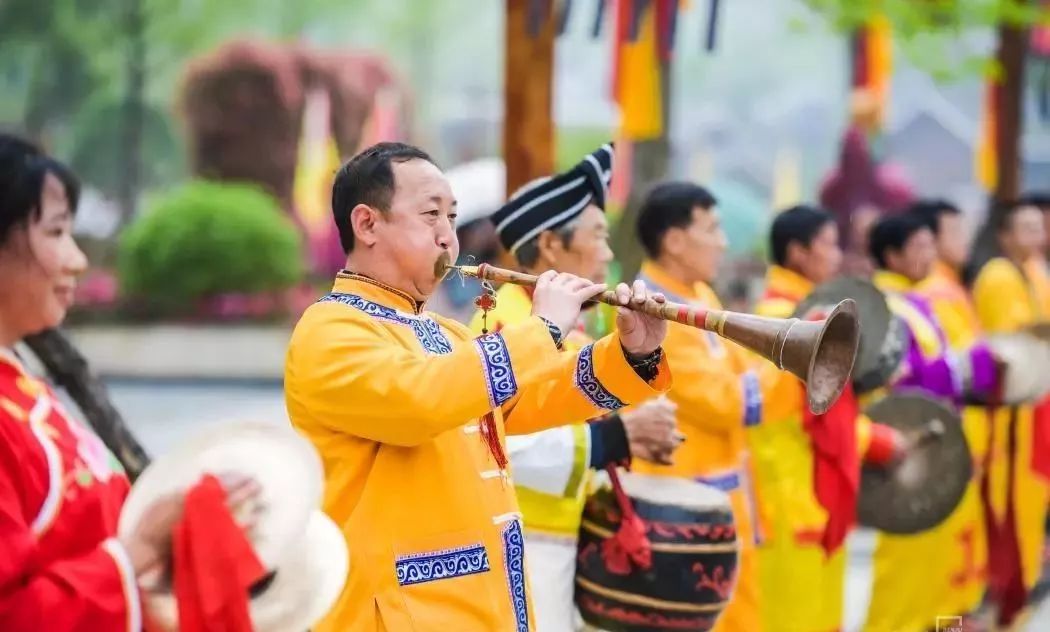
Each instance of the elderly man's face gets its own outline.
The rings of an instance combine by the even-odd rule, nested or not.
[[[402,288],[421,300],[430,296],[442,278],[435,273],[435,264],[446,252],[450,262],[456,262],[459,252],[459,244],[455,229],[456,203],[447,179],[437,166],[427,161],[417,159],[393,164],[395,187],[389,210],[376,225],[377,246],[385,249],[398,268],[407,286]]]
[[[571,238],[567,243],[553,233],[540,239],[540,250],[543,267],[577,275],[598,283],[605,282],[608,264],[613,260],[613,253],[608,243],[609,237],[608,225],[604,212],[597,205],[589,204],[577,220]]]

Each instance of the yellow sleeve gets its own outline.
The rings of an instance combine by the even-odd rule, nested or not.
[[[762,423],[799,419],[800,406],[805,406],[804,397],[804,388],[802,382],[790,372],[778,369],[774,364],[756,354],[750,354],[759,377],[763,399],[762,406]],[[764,298],[755,305],[755,314],[759,316],[778,318],[790,318],[795,311],[797,303],[783,298]]]
[[[1032,322],[1031,300],[1023,279],[1019,271],[1007,259],[993,259],[982,268],[974,284],[973,291],[974,300],[980,322],[985,331],[990,333],[1013,332]]]
[[[743,425],[753,425],[761,420],[761,397],[763,386],[761,382],[770,377],[767,371],[745,370],[737,354],[746,352],[732,347],[733,343],[719,339],[721,351],[711,352],[720,347],[709,347],[702,338],[709,333],[672,323],[669,327],[665,348],[667,357],[676,385],[673,398],[679,406],[679,422],[693,424],[704,430],[721,432]]]
[[[759,301],[755,306],[754,311],[755,315],[766,317],[781,318],[789,318],[794,312],[797,306],[796,302],[782,298],[766,298]]]
[[[401,347],[379,323],[354,311],[315,305],[295,330],[286,359],[285,382],[286,399],[293,424],[305,418],[313,423],[375,441],[404,446],[419,445],[452,428],[462,425],[511,400],[515,395],[565,372],[563,363],[545,324],[537,317],[467,343],[461,343],[446,355],[421,355]]]
[[[856,425],[856,438],[858,454],[862,459],[867,452],[870,445],[871,435],[871,430],[872,422],[870,418],[862,414],[857,418]]]
[[[554,377],[523,391],[521,396],[504,407],[506,432],[510,434],[528,434],[568,423],[591,419],[605,412],[650,399],[669,389],[673,372],[668,363],[667,346],[656,377],[651,384],[644,382],[629,365],[617,336],[614,332],[573,354],[563,353],[560,369]]]

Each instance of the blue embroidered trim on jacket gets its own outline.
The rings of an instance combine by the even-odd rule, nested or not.
[[[524,564],[524,550],[523,535],[520,521],[512,520],[506,524],[502,531],[502,537],[504,545],[504,559],[512,608],[515,616],[516,624],[515,632],[529,632],[529,621]]]
[[[762,409],[762,396],[759,381],[757,374],[752,371],[747,371],[742,375],[741,379],[743,391],[744,411],[743,422],[745,426],[753,426],[761,423]]]
[[[594,371],[593,350],[593,343],[581,349],[578,356],[574,377],[574,382],[576,386],[590,401],[594,406],[606,410],[616,410],[626,405],[603,386],[598,379]]]
[[[338,302],[348,305],[376,318],[411,327],[415,335],[426,352],[436,355],[450,354],[452,350],[452,344],[442,331],[439,324],[431,318],[424,316],[417,316],[406,314],[392,308],[381,305],[353,294],[337,293],[331,293],[321,298],[318,302]]]
[[[709,476],[697,476],[694,480],[701,483],[715,488],[721,491],[726,492],[732,491],[740,487],[741,483],[741,477],[739,471],[734,470],[727,473]]]
[[[452,549],[399,556],[395,561],[395,567],[398,584],[404,586],[490,571],[489,559],[485,547],[479,543],[473,545]]]
[[[476,338],[474,343],[481,357],[488,390],[490,406],[494,408],[501,405],[515,395],[517,388],[508,348],[502,336],[496,333],[491,333]]]

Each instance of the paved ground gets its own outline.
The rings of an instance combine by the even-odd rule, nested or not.
[[[288,423],[279,386],[272,384],[249,386],[227,383],[196,382],[179,384],[151,382],[110,381],[111,394],[132,428],[151,454],[162,453],[180,441],[209,426],[223,420],[254,419],[276,423]],[[862,622],[867,604],[870,569],[866,553],[870,553],[874,543],[873,533],[855,533],[850,542],[852,552],[848,570],[845,632],[857,631]],[[1028,625],[1027,632],[1050,631],[1050,602],[1035,613]]]

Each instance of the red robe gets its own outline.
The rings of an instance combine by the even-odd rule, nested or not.
[[[0,630],[7,632],[139,632],[142,627],[141,607],[133,569],[124,549],[115,539],[119,513],[130,486],[118,463],[97,437],[65,412],[48,385],[28,374],[11,352],[0,349]]]

